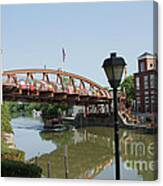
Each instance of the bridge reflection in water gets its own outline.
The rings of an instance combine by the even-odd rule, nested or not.
[[[68,145],[68,157],[69,173],[68,178],[92,178],[96,179],[96,177],[99,179],[115,179],[113,174],[114,170],[114,145],[113,130],[112,128],[96,127],[91,127],[72,132],[68,131],[60,134],[43,132],[40,133],[41,138],[45,140],[49,140],[56,144],[57,144],[58,148],[50,153],[42,155],[38,158],[38,163],[43,169],[43,173],[47,178],[47,164],[49,160],[51,163],[51,177],[56,178],[64,178],[65,173],[63,157],[64,155],[64,148],[65,144]],[[154,145],[155,143],[155,136],[151,135],[143,134],[139,134],[133,131],[121,130],[120,136],[121,150],[121,168],[122,172],[121,178],[124,179],[152,180],[156,179],[156,164],[157,164],[156,160],[157,158],[155,154],[156,150]],[[99,175],[105,171],[105,176],[101,177]],[[108,173],[112,171],[112,174]]]

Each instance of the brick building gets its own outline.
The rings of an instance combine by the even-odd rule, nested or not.
[[[157,57],[147,52],[138,57],[138,73],[134,73],[135,92],[136,110],[137,112],[146,113],[156,113],[157,111],[157,100],[158,96],[157,94],[158,90],[157,79],[157,70],[158,66]]]

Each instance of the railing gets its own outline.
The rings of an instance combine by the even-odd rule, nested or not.
[[[112,99],[112,98],[108,90],[104,88],[98,84],[92,81],[87,78],[72,73],[66,72],[59,70],[52,70],[48,69],[44,70],[40,69],[31,69],[29,70],[21,70],[5,71],[3,74],[3,90],[4,96],[7,91],[8,95],[8,96],[12,94],[19,93],[19,95],[29,95],[27,96],[34,95],[38,96],[41,94],[47,94],[47,96],[50,92],[51,96],[53,96],[57,94],[64,94],[71,95],[86,96],[91,97],[94,99],[107,99],[105,100]]]

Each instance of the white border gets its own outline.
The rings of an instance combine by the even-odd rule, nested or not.
[[[158,162],[159,168],[159,180],[150,182],[141,181],[143,182],[133,181],[118,181],[120,182],[115,181],[107,180],[109,181],[91,180],[68,180],[48,179],[33,179],[13,178],[0,178],[0,184],[4,186],[10,186],[8,185],[17,186],[21,185],[20,186],[33,185],[39,184],[39,186],[45,186],[45,184],[52,185],[57,185],[64,186],[67,184],[71,184],[71,186],[77,186],[82,185],[93,186],[91,185],[101,186],[110,184],[125,185],[130,185],[132,184],[134,186],[138,184],[150,186],[148,185],[163,185],[163,163],[162,159],[163,155],[163,150],[162,146],[163,140],[163,122],[162,115],[163,117],[162,108],[162,104],[160,103],[163,103],[162,97],[163,93],[163,84],[161,81],[163,78],[163,63],[161,62],[162,56],[162,39],[161,34],[163,31],[161,21],[163,18],[163,1],[161,0],[156,0],[159,4],[159,36],[158,34],[159,42],[159,56],[158,54],[159,60],[159,148],[159,164]],[[60,2],[97,2],[94,0],[44,0],[0,0],[0,4],[8,4],[29,3],[41,3]],[[108,1],[110,0],[97,0],[100,2]],[[119,1],[117,0],[111,0],[114,1]]]

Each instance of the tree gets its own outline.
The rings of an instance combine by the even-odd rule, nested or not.
[[[33,109],[34,109],[38,111],[42,111],[42,117],[45,119],[50,119],[55,117],[59,117],[63,111],[67,111],[68,109],[72,107],[72,106],[65,103],[66,104],[57,105],[59,104],[42,103],[22,103],[20,104],[16,102],[10,102],[8,103],[10,114],[11,112],[13,117],[13,114],[22,113],[30,114],[31,116]]]
[[[13,132],[10,122],[11,119],[10,116],[9,108],[7,103],[3,103],[1,107],[1,115],[2,121],[1,119],[2,122],[2,126],[1,124],[2,129],[1,127],[2,132],[9,132],[9,133]]]
[[[131,104],[134,99],[135,95],[134,79],[133,75],[131,75],[126,78],[124,80],[121,85],[121,90],[124,91],[125,91],[127,99],[128,104]]]

